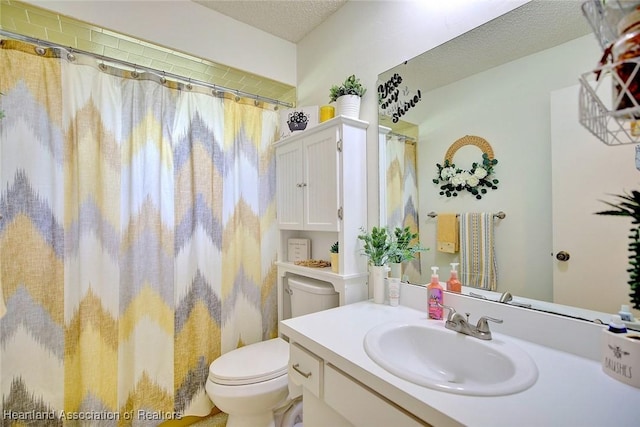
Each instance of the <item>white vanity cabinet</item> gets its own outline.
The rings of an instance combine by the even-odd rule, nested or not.
[[[316,427],[387,426],[417,427],[429,425],[393,403],[375,391],[354,379],[333,365],[296,343],[290,343],[289,379],[292,383],[303,388],[304,416],[304,427]]]
[[[277,220],[279,228],[278,273],[278,320],[284,319],[282,294],[286,291],[285,277],[290,274],[309,277],[331,283],[339,295],[340,305],[368,299],[366,258],[362,255],[357,237],[362,228],[367,228],[367,195],[366,138],[367,122],[342,116],[338,116],[306,130],[295,133],[275,143]],[[287,241],[291,239],[308,239],[311,243],[311,258],[329,260],[329,247],[337,241],[339,245],[339,268],[336,273],[329,268],[310,268],[297,265],[289,261]]]

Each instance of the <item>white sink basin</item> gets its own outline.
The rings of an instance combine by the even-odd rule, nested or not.
[[[493,340],[485,341],[445,329],[443,324],[426,321],[419,323],[395,323],[385,324],[374,328],[367,333],[364,340],[365,351],[372,360],[389,372],[410,382],[437,390],[458,394],[484,396],[506,395],[522,391],[533,385],[537,379],[538,373],[536,365],[529,355],[516,345],[494,336]]]

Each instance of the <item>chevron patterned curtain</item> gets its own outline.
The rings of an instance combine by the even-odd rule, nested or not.
[[[175,415],[207,415],[213,407],[204,390],[209,364],[221,354],[243,345],[277,336],[275,185],[274,158],[271,145],[277,134],[277,112],[249,101],[214,97],[202,90],[107,66],[80,55],[71,61],[52,48],[38,55],[31,44],[3,40],[0,52],[0,108],[7,116],[0,121],[0,242],[1,280],[6,312],[0,323],[0,372],[3,415],[10,414],[19,426],[40,415],[37,425],[154,425]],[[88,416],[100,419],[87,421],[73,419]]]
[[[417,158],[416,143],[399,137],[395,135],[390,135],[387,140],[386,149],[387,215],[387,223],[391,231],[396,227],[404,228],[408,226],[413,233],[417,233],[419,228],[418,217],[418,195],[416,165]],[[416,258],[409,262],[405,263],[403,273],[408,275],[410,282],[416,283],[420,281],[421,271],[419,253]]]

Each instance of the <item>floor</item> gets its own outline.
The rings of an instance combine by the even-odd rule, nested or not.
[[[189,426],[193,427],[225,427],[227,422],[227,414],[223,413],[218,413],[220,414],[213,415],[205,418]]]

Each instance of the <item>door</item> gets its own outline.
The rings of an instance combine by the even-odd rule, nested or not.
[[[606,146],[578,122],[578,85],[551,92],[552,215],[553,227],[553,288],[554,302],[609,313],[616,313],[622,304],[628,304],[629,300],[627,244],[631,220],[627,217],[602,216],[593,214],[609,208],[603,201],[615,202],[614,194],[621,194],[638,188],[640,175],[635,167],[635,145]],[[557,258],[567,258],[561,252],[568,254],[568,260],[562,261]]]
[[[304,149],[304,170],[305,178],[304,209],[305,223],[304,228],[308,230],[325,231],[340,231],[338,215],[339,203],[338,178],[338,171],[339,153],[337,145],[338,137],[338,130],[335,126],[304,139],[303,143]]]
[[[279,227],[282,229],[303,230],[303,200],[304,190],[303,163],[302,158],[303,150],[299,144],[292,143],[277,148],[276,153],[277,215]]]

